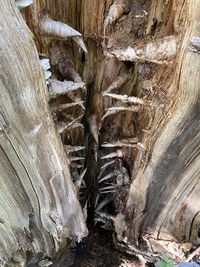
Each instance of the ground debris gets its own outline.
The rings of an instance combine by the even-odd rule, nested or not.
[[[91,227],[90,231],[90,235],[86,238],[84,242],[80,243],[77,247],[75,254],[75,259],[73,264],[68,266],[71,267],[126,267],[138,266],[137,267],[143,266],[139,262],[137,258],[133,256],[125,255],[114,249],[112,239],[112,234],[105,230]]]

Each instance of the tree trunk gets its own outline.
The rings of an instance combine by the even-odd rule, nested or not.
[[[1,56],[0,66],[1,72],[0,115],[0,220],[0,254],[2,261],[11,258],[16,262],[24,261],[26,251],[34,254],[38,261],[45,256],[54,257],[56,252],[63,247],[69,247],[70,238],[81,240],[87,233],[80,206],[70,177],[69,166],[69,161],[66,157],[60,138],[55,131],[53,121],[50,114],[47,99],[47,90],[43,73],[32,35],[16,7],[14,1],[1,1],[1,38],[0,42]]]
[[[3,182],[10,199],[14,201],[14,189],[10,190],[8,178],[12,169],[20,184],[15,185],[23,191],[16,201],[25,214],[13,214],[13,218],[20,218],[17,226],[9,227],[3,239],[6,246],[14,242],[13,231],[19,233],[30,220],[33,225],[36,241],[30,244],[34,252],[41,250],[52,256],[61,244],[49,251],[57,237],[53,230],[58,218],[72,235],[83,236],[86,231],[70,178],[68,166],[85,215],[98,224],[115,232],[114,240],[117,247],[131,254],[140,254],[153,261],[157,255],[164,250],[172,257],[179,260],[183,258],[187,243],[194,244],[199,234],[200,216],[199,182],[200,176],[199,165],[200,161],[199,150],[200,144],[199,117],[200,66],[199,55],[200,47],[199,26],[200,2],[196,0],[171,1],[93,0],[35,0],[33,4],[21,10],[21,14],[34,35],[35,41],[40,59],[49,58],[51,69],[51,77],[48,81],[49,106],[57,129],[69,159],[64,154],[63,149],[53,127],[46,101],[47,95],[46,88],[35,49],[30,35],[12,1],[4,5],[3,19],[1,23],[5,36],[1,43],[1,47],[4,51],[1,62],[3,76],[2,81],[1,117],[3,126],[1,146],[6,153],[0,162],[5,162],[5,156],[9,163],[3,176],[8,182]],[[39,246],[42,235],[47,245],[44,250]],[[6,215],[11,220],[10,213],[1,208]],[[73,207],[72,212],[68,215],[69,205]],[[15,204],[10,201],[12,211]],[[55,238],[50,241],[46,240],[51,236]],[[12,32],[17,35],[13,41]]]

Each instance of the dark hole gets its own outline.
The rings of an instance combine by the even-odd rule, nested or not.
[[[85,56],[85,52],[82,52],[81,59],[81,63],[84,64],[86,60]]]
[[[129,70],[136,64],[134,62],[126,61],[124,61],[124,64],[127,70]]]
[[[157,26],[157,19],[154,18],[153,20],[153,24],[151,30],[151,34],[154,35],[155,35],[156,30]]]

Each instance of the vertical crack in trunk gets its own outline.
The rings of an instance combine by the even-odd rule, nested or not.
[[[148,16],[144,11],[150,5],[146,3],[135,3],[130,9],[128,1],[115,1],[107,12],[104,27],[107,37],[102,39],[102,35],[93,33],[89,36],[85,33],[88,29],[83,29],[88,50],[88,54],[79,54],[71,42],[67,48],[64,42],[51,41],[48,47],[53,76],[60,81],[60,86],[65,90],[58,96],[50,101],[51,108],[54,112],[54,117],[70,160],[71,173],[75,186],[80,185],[77,191],[86,217],[89,209],[89,219],[107,229],[117,231],[117,240],[122,241],[128,226],[126,219],[131,222],[132,216],[137,217],[137,208],[133,204],[132,211],[125,210],[130,183],[137,173],[137,169],[147,164],[149,156],[148,150],[142,141],[145,132],[153,132],[153,117],[155,117],[155,106],[162,104],[164,110],[165,100],[159,91],[155,79],[159,80],[159,76],[153,80],[150,76],[156,76],[159,67],[165,71],[169,60],[173,58],[176,52],[176,39],[172,36],[164,38],[156,37],[154,42],[145,37],[145,24]],[[86,83],[87,95],[76,86],[78,90],[62,87],[71,81],[73,83],[82,83],[82,79]],[[84,146],[85,150],[69,152],[69,146]],[[57,92],[52,90],[53,80],[49,80],[51,92]],[[156,35],[157,26],[153,25],[154,29],[152,35]],[[85,107],[80,111],[81,104],[85,99]],[[134,42],[134,47],[129,46]]]
[[[149,253],[154,237],[168,239],[172,238],[176,235],[165,212],[170,210],[170,204],[173,200],[172,183],[168,182],[174,180],[174,187],[181,185],[186,153],[182,153],[184,145],[181,141],[186,137],[183,126],[174,126],[180,135],[180,145],[176,136],[177,132],[173,133],[166,130],[165,140],[160,139],[168,121],[173,124],[171,116],[181,99],[187,110],[187,101],[183,97],[190,98],[184,84],[181,84],[186,67],[182,68],[182,54],[177,65],[176,60],[179,55],[179,44],[186,19],[181,21],[184,14],[188,16],[184,6],[177,4],[173,1],[133,1],[129,0],[97,1],[93,5],[87,0],[80,6],[80,1],[59,1],[59,13],[55,7],[56,0],[47,1],[43,0],[40,9],[47,7],[49,14],[38,25],[42,34],[37,40],[44,68],[44,73],[48,84],[50,95],[49,105],[53,115],[57,130],[61,136],[70,164],[71,174],[86,220],[87,216],[91,222],[115,233],[116,241],[121,242],[121,248],[131,253],[145,255],[150,259],[154,252]],[[183,120],[188,130],[192,125],[191,110],[187,116],[180,114],[186,111],[182,107],[177,110],[177,117],[173,121]],[[177,210],[181,210],[180,204],[186,201],[177,199],[176,217],[180,219],[180,223],[186,224],[188,215],[185,207],[179,217]],[[190,52],[198,53],[199,37],[192,37],[190,44]],[[66,21],[81,28],[80,33],[63,22]],[[199,216],[192,221],[192,228],[198,224]],[[177,180],[173,173],[180,168]],[[175,159],[180,157],[182,152],[181,164]],[[131,241],[136,246],[129,246],[127,241]],[[184,45],[182,51],[189,57]],[[196,231],[190,228],[190,237]],[[43,57],[49,57],[50,65],[48,63]],[[155,145],[156,141],[161,142],[160,147]],[[77,50],[77,43],[83,51]],[[152,238],[150,243],[148,239],[149,234]],[[66,40],[54,40],[59,37]],[[200,214],[196,209],[193,213]],[[51,65],[51,72],[47,71]],[[183,217],[187,219],[184,223]],[[195,136],[199,135],[194,131]],[[197,173],[195,177],[197,183]],[[190,188],[193,193],[194,189]]]
[[[98,192],[97,191],[97,183],[96,178],[98,175],[99,171],[99,167],[98,138],[96,137],[98,134],[98,132],[94,133],[94,131],[97,127],[95,119],[95,111],[93,108],[93,104],[95,91],[94,84],[92,81],[87,87],[86,105],[85,118],[85,131],[84,135],[86,144],[86,150],[85,167],[87,170],[85,177],[85,181],[87,188],[87,193],[86,198],[88,198],[89,202],[90,220],[94,219],[94,199]]]

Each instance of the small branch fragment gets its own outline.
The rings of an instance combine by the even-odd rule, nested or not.
[[[102,121],[109,116],[110,116],[114,115],[118,113],[118,111],[113,110],[109,110],[107,109],[106,113],[104,115],[101,120]]]
[[[129,46],[128,48],[124,49],[114,50],[110,51],[110,55],[114,55],[118,60],[123,61],[146,61],[158,64],[163,64],[167,63],[167,61],[173,58],[176,54],[176,40],[174,36],[168,36],[161,39],[153,41],[143,45],[143,47],[137,47],[137,46],[133,48]]]
[[[105,94],[110,92],[111,91],[115,89],[119,89],[122,85],[123,86],[124,83],[128,80],[129,76],[126,72],[123,76],[118,76],[110,86],[104,91],[102,95],[105,96]]]
[[[144,105],[145,103],[142,99],[132,96],[130,97],[126,95],[122,95],[116,94],[106,93],[105,96],[110,96],[108,97],[114,98],[121,101],[125,103],[131,103],[140,105]]]
[[[84,89],[85,91],[85,84],[83,82],[79,83],[75,83],[71,81],[63,81],[63,82],[53,79],[49,79],[49,92],[50,98],[54,98],[59,95],[67,94],[69,92],[80,89]]]
[[[106,205],[110,202],[111,202],[111,200],[106,198],[107,199],[105,199],[99,203],[100,204],[96,207],[95,212],[99,211],[100,210]]]
[[[107,110],[105,114],[104,115],[101,120],[103,120],[107,117],[113,115],[114,115],[122,111],[126,111],[137,112],[142,108],[139,106],[127,107],[121,106],[117,106],[115,107],[111,107],[107,109],[105,110]]]
[[[50,106],[51,111],[54,112],[59,112],[64,110],[78,105],[85,110],[84,106],[82,105],[84,105],[84,101],[79,101],[81,102],[77,102],[62,104],[57,105],[59,106],[55,105],[57,106]]]
[[[68,25],[64,23],[57,21],[55,21],[50,18],[46,16],[41,22],[40,25],[41,30],[43,34],[56,37],[65,38],[78,36],[80,37],[82,36],[81,33],[80,33]]]
[[[70,165],[71,168],[74,169],[82,169],[84,166],[82,164],[78,164],[75,162],[71,162]]]
[[[130,139],[122,139],[121,141],[117,141],[112,143],[105,143],[100,146],[109,148],[116,147],[138,147],[138,138],[132,138]]]
[[[149,61],[153,60],[162,62],[163,60],[167,60],[173,58],[176,54],[176,40],[174,36],[169,36],[162,39],[158,40],[157,41],[148,43],[145,48],[144,55],[144,59],[145,61],[145,58],[149,59]],[[139,54],[139,50],[137,50],[138,55]]]
[[[185,262],[189,262],[198,254],[200,254],[200,248],[199,246],[196,250],[191,253],[185,261]]]
[[[117,150],[117,151],[106,155],[100,158],[103,159],[107,159],[117,157],[121,158],[122,156],[123,158],[123,154],[121,150]]]
[[[45,35],[59,38],[63,38],[65,39],[71,37],[72,37],[77,44],[87,53],[87,50],[83,41],[81,33],[80,33],[68,25],[64,23],[57,21],[55,21],[50,18],[46,16],[41,22],[40,25],[41,32]]]
[[[111,193],[115,193],[115,187],[113,186],[114,187],[110,187],[110,189],[106,189],[106,187],[104,191],[103,188],[100,192],[100,194],[106,194]]]
[[[27,7],[31,5],[32,3],[33,5],[33,0],[18,0],[14,3],[16,3],[17,8],[22,9]]]
[[[77,37],[73,37],[73,39],[82,50],[86,53],[88,52],[83,40],[83,38],[76,36]]]
[[[117,187],[114,185],[108,185],[110,186],[106,186],[99,189],[100,192],[105,192],[105,191],[114,189]]]
[[[100,194],[97,194],[95,201],[94,207],[95,206],[96,207],[100,197]]]
[[[43,259],[45,260],[41,260],[38,265],[40,267],[47,267],[52,265],[54,263],[47,259]]]
[[[128,111],[137,112],[142,108],[139,106],[131,106],[127,107],[123,106],[117,106],[115,107],[111,107],[106,110],[109,111]]]
[[[73,161],[78,161],[86,159],[83,157],[70,157],[70,159],[71,163]]]
[[[67,92],[67,96],[72,102],[79,103],[77,104],[81,106],[84,111],[85,109],[85,108],[83,104],[81,104],[82,100],[82,99],[76,96],[75,96],[73,91],[69,91]],[[85,91],[85,86],[84,89]]]
[[[57,125],[57,130],[59,134],[63,133],[69,126],[69,124],[60,123],[58,124]]]
[[[80,119],[81,119],[83,115],[80,116],[72,121],[66,124],[62,122],[57,124],[57,129],[59,134],[63,133],[65,130],[70,128],[71,129],[73,125],[74,124]]]
[[[115,217],[109,214],[102,212],[97,211],[97,213],[101,218],[105,218],[105,219],[114,221]]]
[[[113,160],[111,161],[110,161],[106,163],[102,166],[101,167],[102,172],[103,171],[109,166],[115,163],[116,161],[117,160]]]
[[[138,142],[138,138],[136,137],[134,138],[129,138],[121,139],[121,142],[124,144],[130,144],[137,143]]]
[[[64,147],[67,153],[72,153],[80,151],[85,149],[87,147],[83,146],[76,146],[64,145]]]
[[[115,177],[115,173],[112,172],[106,175],[100,179],[99,178],[98,183],[100,183],[113,177],[114,175]]]

